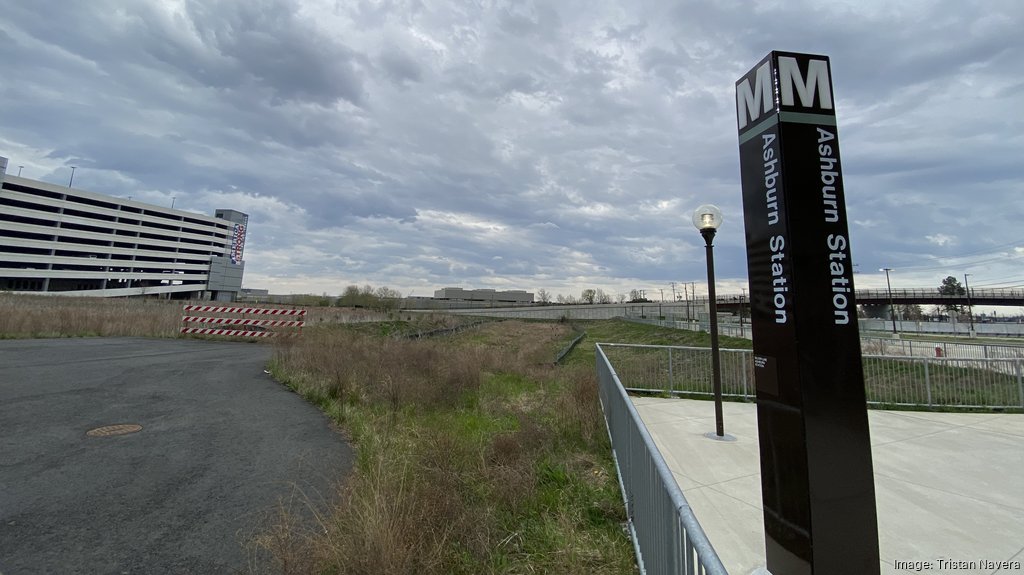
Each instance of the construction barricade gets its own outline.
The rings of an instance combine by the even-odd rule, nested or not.
[[[301,329],[305,324],[304,319],[271,319],[253,318],[244,316],[289,316],[302,318],[306,316],[306,309],[289,309],[242,307],[228,307],[204,305],[185,305],[180,333],[185,334],[261,338],[259,337],[292,336],[301,335]],[[226,326],[231,327],[193,327],[192,324]],[[208,314],[229,314],[227,316]]]

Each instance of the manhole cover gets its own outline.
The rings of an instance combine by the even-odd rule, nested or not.
[[[87,435],[93,437],[103,437],[121,435],[133,433],[142,430],[142,426],[137,424],[116,424],[93,429],[87,432]]]

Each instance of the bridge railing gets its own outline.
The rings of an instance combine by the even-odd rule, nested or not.
[[[891,290],[893,299],[905,300],[910,299],[943,299],[953,301],[958,301],[966,300],[968,291],[971,299],[981,302],[992,299],[1013,299],[1024,300],[1024,290],[1008,288],[980,289],[972,288],[960,294],[941,294],[938,289],[930,288],[900,288]],[[856,300],[871,299],[887,300],[890,293],[888,289],[856,289]]]
[[[600,396],[628,518],[627,524],[636,552],[639,569],[642,574],[679,574],[726,575],[726,571],[626,392],[604,350],[607,344],[596,344],[596,363]]]

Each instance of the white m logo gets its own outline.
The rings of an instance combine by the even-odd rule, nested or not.
[[[773,108],[773,92],[771,68],[771,62],[767,61],[756,70],[754,89],[752,91],[749,78],[737,86],[736,99],[739,129],[745,128],[750,120],[756,120],[764,112]]]
[[[826,61],[813,59],[808,60],[808,76],[806,80],[802,77],[797,60],[792,57],[779,57],[779,80],[781,92],[781,104],[791,106],[795,104],[793,90],[794,86],[800,101],[800,105],[804,107],[814,107],[814,99],[816,88],[820,95],[821,109],[832,109],[832,93],[829,80],[828,65]]]
[[[793,57],[781,56],[778,59],[778,75],[780,103],[785,106],[795,106],[797,96],[801,107],[833,110],[832,94],[827,60],[809,59],[806,80],[801,72],[797,59]],[[736,99],[739,130],[744,129],[749,123],[758,119],[763,113],[774,108],[774,84],[770,59],[760,66],[754,74],[754,84],[752,88],[749,77],[737,86]],[[820,106],[815,106],[816,93],[820,101]]]

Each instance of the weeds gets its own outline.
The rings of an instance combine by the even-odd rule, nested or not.
[[[178,337],[184,304],[197,302],[151,298],[93,298],[25,295],[0,292],[0,338],[92,337],[96,336],[161,337]],[[378,322],[388,316],[377,312],[336,308],[308,308],[307,326]],[[406,313],[402,315],[413,324],[432,326],[446,321],[441,316]],[[296,307],[263,305],[257,307]],[[245,306],[249,304],[228,304]]]
[[[350,433],[357,450],[357,467],[329,514],[325,531],[306,538],[256,537],[253,546],[273,556],[272,569],[285,574],[284,566],[301,564],[292,555],[312,558],[302,568],[322,573],[627,573],[633,570],[632,549],[619,524],[625,520],[591,367],[555,368],[552,356],[573,336],[566,325],[502,321],[441,340],[403,340],[360,331],[336,329],[310,330],[302,341],[288,342],[277,349],[272,369],[280,379],[322,407]],[[266,528],[269,535],[295,528],[280,518]],[[298,539],[303,543],[298,552],[291,544]]]
[[[179,305],[173,307],[162,301],[135,299],[69,298],[0,294],[0,337],[11,338],[46,337],[115,336],[144,336],[173,337],[177,332],[181,314]]]

